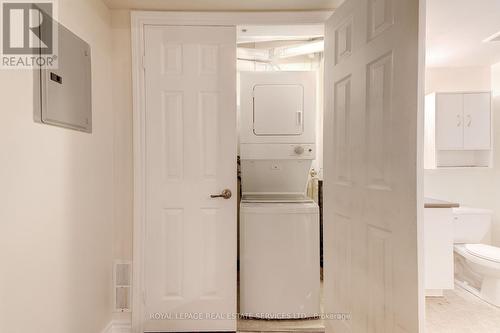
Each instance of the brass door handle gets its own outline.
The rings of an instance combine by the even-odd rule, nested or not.
[[[213,194],[209,196],[212,198],[219,198],[230,199],[232,197],[232,193],[229,189],[225,189],[219,194]]]

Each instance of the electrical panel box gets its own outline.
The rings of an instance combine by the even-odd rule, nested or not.
[[[58,65],[56,69],[44,68],[34,70],[34,120],[40,123],[58,126],[90,133],[92,132],[92,108],[91,85],[91,50],[89,45],[61,24],[57,24],[58,31],[57,35],[58,45],[57,59]]]

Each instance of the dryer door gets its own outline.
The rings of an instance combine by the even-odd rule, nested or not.
[[[254,116],[253,130],[255,135],[268,135],[272,136],[293,135],[302,135],[303,129],[304,89],[302,85],[294,84],[265,84],[254,86],[253,93],[253,118]]]

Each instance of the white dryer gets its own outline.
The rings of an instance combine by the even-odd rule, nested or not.
[[[283,71],[279,72],[240,72],[240,106],[241,110],[240,123],[240,144],[270,144],[289,143],[314,144],[316,134],[315,128],[316,120],[316,88],[317,74],[313,71],[297,71],[293,72]]]
[[[303,318],[317,316],[320,312],[319,206],[305,196],[308,176],[315,153],[315,72],[253,72],[241,74],[241,117],[240,148],[242,187],[242,200],[240,204],[240,313],[252,317],[274,319]]]

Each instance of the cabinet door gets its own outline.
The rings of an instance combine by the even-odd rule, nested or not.
[[[453,289],[454,285],[453,243],[453,217],[451,208],[424,208],[424,251],[425,273],[425,287],[428,292],[446,289]]]
[[[458,94],[454,93],[452,94],[437,94],[436,99],[436,148],[439,150],[459,150],[463,149],[463,94]]]
[[[490,149],[491,134],[490,107],[490,93],[469,93],[464,95],[463,99],[464,107],[464,149],[469,150],[486,150]]]

